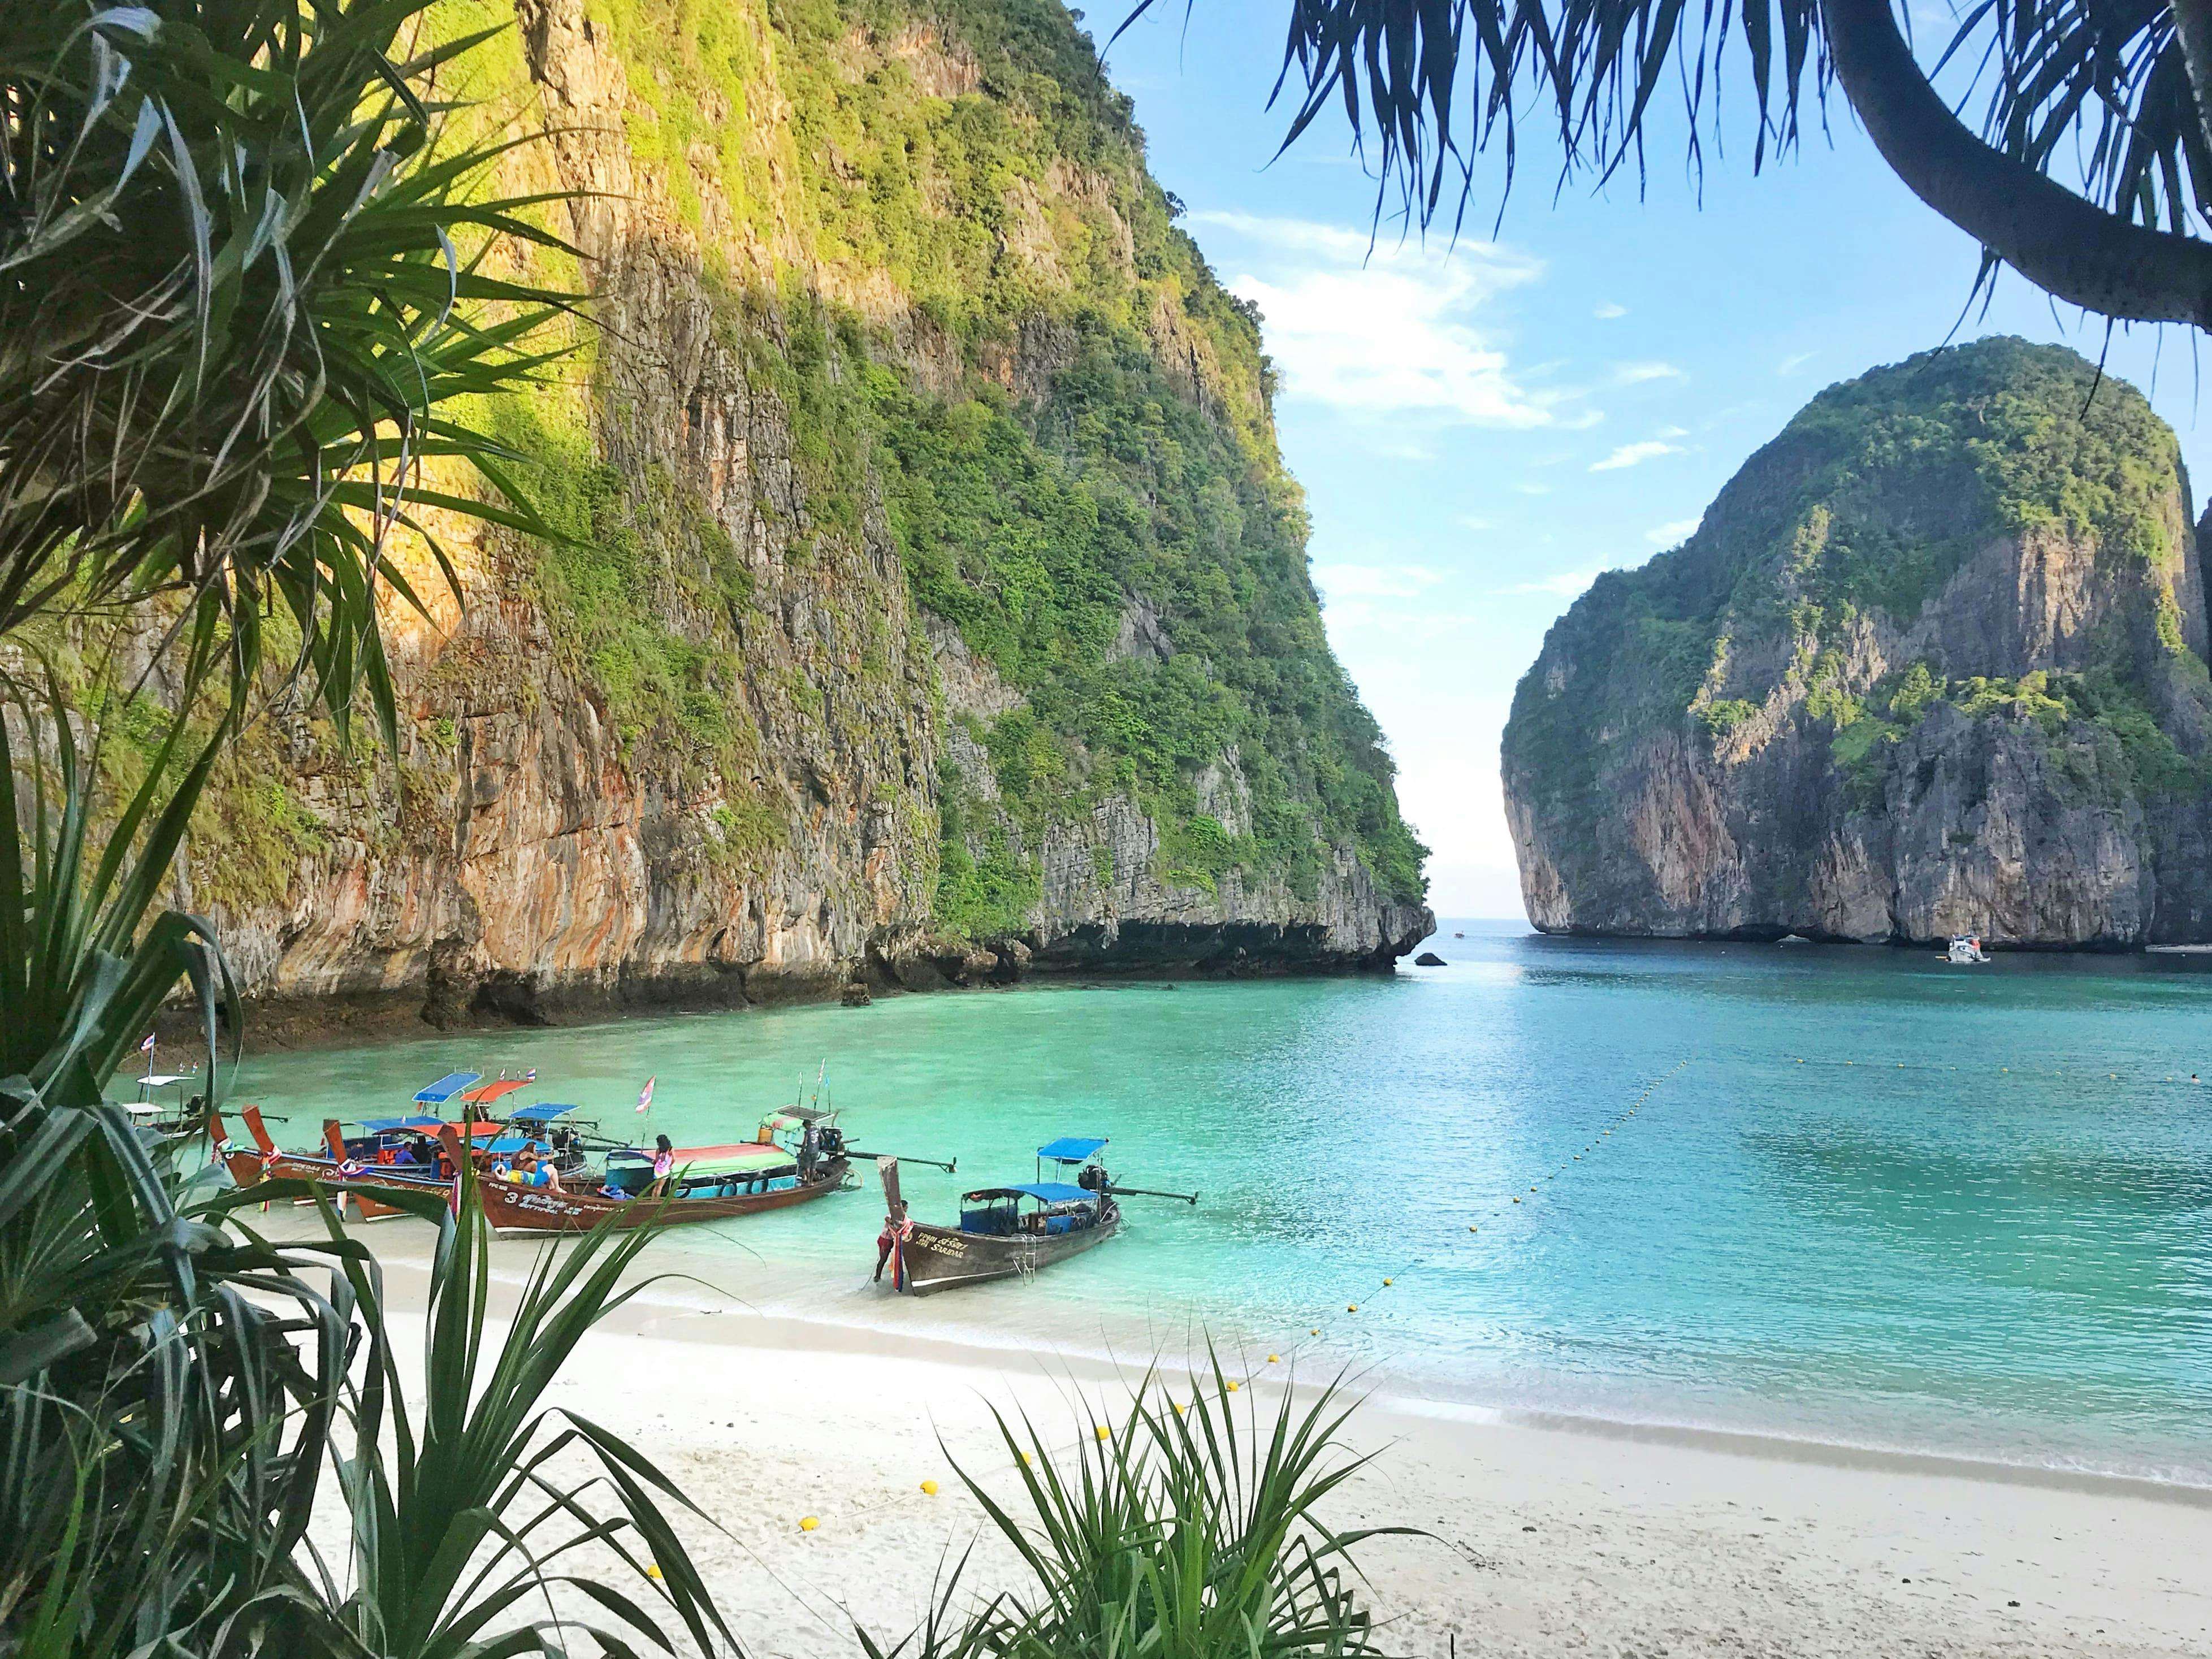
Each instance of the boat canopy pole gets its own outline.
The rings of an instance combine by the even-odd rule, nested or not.
[[[1200,1195],[1195,1193],[1187,1194],[1176,1193],[1127,1188],[1114,1184],[1104,1189],[1108,1194],[1116,1197],[1127,1195],[1154,1196],[1184,1201],[1194,1206]]]
[[[898,1162],[908,1162],[936,1168],[949,1173],[957,1174],[957,1159],[948,1162],[904,1155],[876,1153],[848,1147],[845,1155],[850,1158],[890,1158]]]

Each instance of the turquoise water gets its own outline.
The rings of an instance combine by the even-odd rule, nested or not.
[[[1386,1385],[1459,1401],[2212,1480],[2212,959],[2009,957],[1973,969],[1884,949],[1601,943],[1507,935],[1462,922],[1434,942],[1451,965],[1382,980],[1069,986],[501,1033],[249,1060],[240,1096],[295,1115],[288,1139],[304,1145],[321,1114],[374,1115],[448,1068],[539,1067],[538,1097],[582,1101],[612,1132],[635,1128],[637,1088],[658,1075],[652,1127],[693,1143],[749,1134],[761,1109],[812,1091],[820,1062],[857,1146],[959,1159],[958,1178],[908,1166],[907,1193],[923,1218],[949,1218],[960,1188],[1031,1176],[1035,1146],[1059,1133],[1104,1133],[1124,1183],[1201,1192],[1199,1206],[1132,1199],[1126,1237],[1037,1280],[894,1304],[866,1284],[881,1209],[872,1192],[850,1194],[664,1246],[744,1261],[757,1306],[910,1329],[1049,1337],[1066,1345],[1182,1340],[1194,1324],[1265,1351],[1359,1366]]]

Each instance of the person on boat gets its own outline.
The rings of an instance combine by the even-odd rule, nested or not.
[[[816,1125],[811,1122],[805,1127],[797,1156],[797,1165],[799,1182],[803,1185],[811,1180],[818,1157],[819,1139]]]
[[[674,1160],[672,1144],[665,1133],[656,1137],[656,1151],[653,1166],[653,1182],[649,1190],[655,1196],[665,1194],[673,1174]]]
[[[559,1192],[562,1190],[559,1177],[550,1166],[542,1161],[534,1147],[526,1146],[518,1156],[511,1179],[519,1184]]]

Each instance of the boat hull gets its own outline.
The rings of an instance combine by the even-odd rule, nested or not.
[[[1120,1217],[1117,1212],[1096,1225],[1069,1233],[1049,1235],[996,1235],[968,1233],[957,1229],[913,1222],[901,1237],[908,1293],[918,1296],[1032,1273],[1095,1248],[1119,1232]]]
[[[786,1188],[726,1197],[611,1199],[595,1194],[527,1187],[495,1181],[484,1181],[477,1186],[488,1221],[502,1236],[585,1231],[611,1218],[617,1227],[667,1226],[731,1219],[810,1202],[842,1188],[848,1166],[844,1158],[827,1160],[808,1182]]]
[[[245,1118],[258,1144],[244,1147],[228,1139],[220,1115],[210,1116],[210,1127],[216,1160],[223,1164],[236,1187],[247,1189],[268,1181],[296,1180],[321,1183],[361,1221],[385,1219],[413,1212],[402,1206],[379,1201],[379,1193],[449,1194],[452,1182],[427,1170],[418,1174],[403,1175],[393,1166],[366,1164],[352,1176],[340,1173],[342,1159],[283,1152],[270,1143],[257,1111],[248,1107]]]

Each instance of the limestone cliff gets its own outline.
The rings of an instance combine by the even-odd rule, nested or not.
[[[1635,570],[1607,574],[1554,626],[1517,692],[1503,745],[1504,792],[1530,920],[1546,932],[1922,941],[1970,931],[2001,945],[2108,947],[2204,939],[2212,926],[2212,693],[2197,542],[2176,441],[2137,392],[2065,350],[1997,338],[1880,369],[1821,393],[1729,482],[1686,544]]]
[[[1277,458],[1257,318],[1218,287],[1145,168],[1140,137],[1069,14],[1052,0],[977,0],[910,11],[898,0],[512,0],[514,30],[471,58],[465,93],[519,137],[515,183],[578,192],[555,226],[581,251],[594,321],[544,392],[483,411],[560,543],[490,532],[450,542],[461,592],[453,599],[414,550],[430,614],[387,612],[403,713],[399,753],[342,754],[307,713],[277,711],[233,757],[179,875],[186,898],[216,915],[249,994],[324,1007],[353,998],[451,1019],[474,1012],[535,1019],[570,1003],[829,994],[856,978],[921,986],[1050,967],[1298,970],[1386,966],[1426,930],[1419,849],[1399,819],[1387,751],[1328,651],[1306,568],[1301,497]],[[499,5],[455,0],[445,21],[457,35]]]

